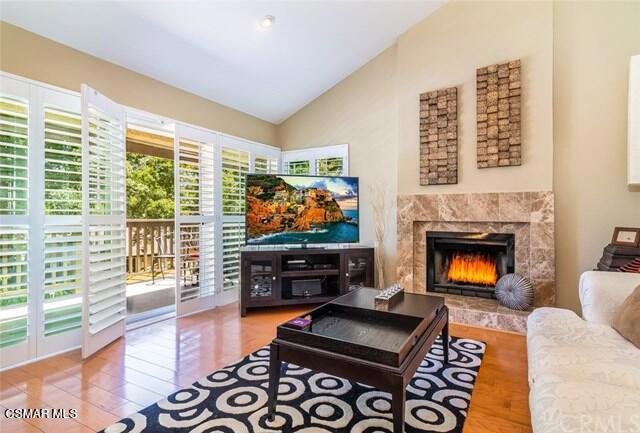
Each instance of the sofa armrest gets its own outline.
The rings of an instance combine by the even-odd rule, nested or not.
[[[621,305],[637,286],[640,285],[640,274],[619,272],[587,271],[582,274],[580,278],[579,291],[580,300],[582,307],[582,315],[585,320],[596,323],[611,325],[614,316]]]

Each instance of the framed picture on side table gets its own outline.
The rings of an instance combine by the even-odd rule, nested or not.
[[[611,243],[614,245],[636,247],[640,247],[640,228],[615,227],[613,237]]]

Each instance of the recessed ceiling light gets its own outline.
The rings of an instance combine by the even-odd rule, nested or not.
[[[266,15],[262,20],[260,25],[264,28],[269,28],[273,26],[275,19],[275,17],[271,15]]]

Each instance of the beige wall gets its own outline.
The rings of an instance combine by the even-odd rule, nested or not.
[[[581,3],[559,2],[555,5],[554,22],[554,174],[554,187],[556,194],[556,237],[558,281],[558,305],[578,310],[579,304],[577,289],[578,275],[585,270],[592,269],[601,255],[603,247],[610,241],[614,226],[640,227],[640,190],[631,191],[626,184],[626,150],[628,71],[630,55],[640,54],[640,2],[587,2]]]
[[[128,106],[233,135],[267,144],[277,145],[275,125],[249,115],[162,83],[156,80],[89,55],[4,22],[0,22],[0,70],[79,92],[81,83],[86,83],[118,102]]]
[[[398,157],[399,167],[398,190],[399,194],[418,193],[495,192],[545,190],[551,190],[553,173],[552,70],[553,51],[552,40],[553,9],[551,2],[452,2],[444,6],[405,33],[398,41]],[[476,168],[476,107],[475,74],[476,68],[518,58],[522,59],[522,115],[523,165],[519,167],[508,167],[480,170]],[[421,92],[458,85],[459,138],[458,142],[459,160],[458,185],[419,186],[419,111],[418,96]]]
[[[395,275],[395,203],[397,175],[395,83],[395,70],[396,50],[393,46],[385,51],[314,101],[278,127],[278,141],[283,149],[294,149],[335,144],[349,143],[349,174],[360,177],[361,242],[373,245],[375,239],[373,229],[373,218],[370,203],[371,192],[368,186],[373,186],[386,193],[390,215],[385,243],[386,271]]]
[[[552,54],[552,8],[550,3],[522,3],[504,6],[504,3],[455,3],[444,6],[400,37],[398,43],[331,89],[278,126],[278,140],[283,150],[340,143],[350,143],[350,174],[361,178],[362,190],[361,204],[363,223],[361,227],[362,242],[371,242],[374,236],[366,186],[374,180],[385,184],[393,197],[399,193],[423,193],[493,191],[550,190],[552,186],[552,83],[551,76]],[[475,168],[475,68],[513,58],[523,58],[523,86],[527,91],[523,108],[523,139],[533,143],[524,153],[524,166],[480,171]],[[459,94],[460,122],[460,169],[458,185],[422,187],[418,183],[419,170],[418,95],[422,92],[452,85],[461,86]],[[391,217],[385,249],[388,275],[395,275],[395,216]],[[536,29],[543,29],[545,38],[536,34]],[[395,201],[389,202],[395,215]]]
[[[640,3],[530,2],[450,2],[400,37],[397,44],[292,116],[278,127],[278,140],[284,149],[348,142],[351,150],[351,175],[360,176],[365,187],[371,179],[381,179],[398,193],[484,192],[542,190],[554,189],[556,193],[556,229],[558,305],[579,311],[577,281],[580,273],[595,266],[616,225],[640,226],[640,192],[631,192],[625,184],[626,144],[626,95],[629,56],[640,53]],[[478,170],[475,166],[475,68],[514,58],[522,58],[523,96],[523,166]],[[423,187],[419,186],[418,95],[422,92],[452,85],[459,87],[459,181],[458,185]],[[372,227],[363,223],[363,240],[372,239]],[[394,261],[396,248],[393,244],[386,251],[390,264]],[[363,197],[363,213],[368,212],[367,198]],[[397,174],[397,184],[389,177],[392,172]],[[370,101],[387,106],[377,109]]]

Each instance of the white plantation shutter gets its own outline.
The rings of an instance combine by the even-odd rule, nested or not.
[[[177,315],[187,314],[216,306],[214,296],[216,292],[215,227],[215,148],[217,141],[217,135],[201,129],[177,123],[175,140],[176,176],[176,234],[177,267],[176,280]]]
[[[180,257],[179,294],[179,302],[186,302],[215,294],[214,222],[207,223],[181,223],[179,227],[179,251]]]
[[[287,174],[294,175],[340,176],[348,176],[348,172],[349,164],[348,159],[349,155],[347,143],[339,145],[325,146],[297,150],[285,151],[281,154],[284,169]]]
[[[81,310],[82,304],[81,293],[82,255],[82,225],[67,226],[45,225],[44,248],[44,277],[43,294],[44,336],[50,336],[80,328],[82,319]]]
[[[249,152],[223,145],[222,152],[222,186],[223,190],[222,199],[223,214],[222,235],[222,263],[223,291],[228,292],[239,289],[240,271],[240,249],[244,244],[245,223],[244,222],[246,177],[249,172]],[[230,139],[227,144],[232,146],[233,142]],[[269,168],[267,163],[265,168]]]
[[[0,283],[2,290],[0,301],[2,306],[0,310],[0,349],[26,342],[29,336],[28,291],[29,287],[28,268],[28,226],[15,226],[1,225],[0,230]]]
[[[227,291],[239,288],[240,274],[240,249],[244,246],[245,240],[245,222],[224,222],[222,235],[223,239],[223,290]]]
[[[343,157],[331,157],[329,158],[322,158],[316,159],[316,175],[323,176],[339,176],[343,175]]]
[[[244,200],[246,176],[249,172],[249,153],[239,150],[223,147],[222,150],[222,199],[223,213],[227,216],[231,215],[240,216],[244,216],[245,206]]]
[[[82,195],[82,120],[79,97],[42,88],[39,92],[40,114],[39,120],[43,133],[43,188],[42,193],[43,204],[34,208],[41,216],[44,222],[39,237],[42,243],[41,258],[42,266],[40,270],[42,276],[39,313],[40,317],[40,329],[38,344],[38,355],[42,356],[77,346],[81,341],[82,307],[82,258],[83,254]]]
[[[260,174],[276,174],[279,172],[278,165],[278,158],[274,157],[269,157],[257,155],[254,158],[253,173]]]
[[[123,334],[126,309],[126,299],[125,236],[126,232],[125,207],[125,130],[124,111],[120,106],[84,84],[82,90],[83,209],[83,240],[84,244],[83,267],[83,335],[82,356],[87,357]]]
[[[82,209],[82,154],[81,131],[81,118],[80,114],[57,109],[46,105],[44,111],[45,162],[44,179],[45,185],[44,194],[46,215],[81,215]]]
[[[89,230],[89,260],[88,264],[89,274],[88,281],[89,285],[88,292],[89,303],[88,308],[88,332],[94,336],[102,331],[120,323],[125,317],[126,304],[125,269],[124,255],[125,245],[124,241],[125,227],[121,224],[91,224]]]
[[[200,159],[199,144],[185,140],[180,140],[178,145],[179,149],[179,185],[180,215],[200,215],[200,201],[201,197],[200,188]]]
[[[294,175],[307,175],[311,174],[310,171],[310,161],[305,160],[303,161],[289,161],[287,164],[287,174]]]
[[[35,355],[35,321],[33,314],[35,303],[30,291],[31,274],[30,233],[29,178],[32,173],[30,149],[34,142],[30,132],[33,121],[31,112],[33,105],[29,103],[30,90],[28,85],[17,80],[0,76],[0,368],[9,365],[27,360]]]
[[[6,74],[0,74],[0,348],[0,368],[75,347],[80,343],[82,251],[82,163],[80,97],[75,93],[35,84]]]
[[[28,102],[24,100],[0,95],[0,215],[27,215],[28,201]]]

